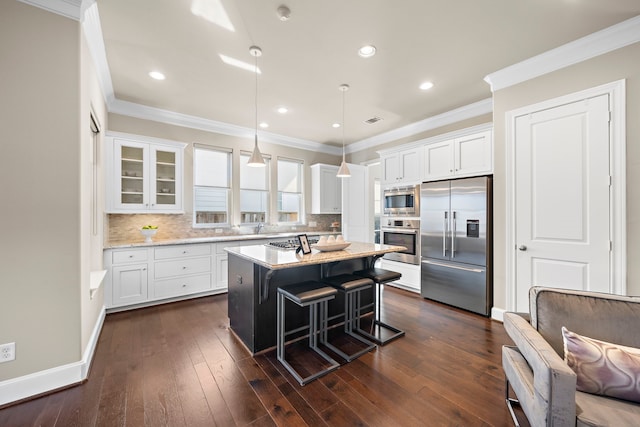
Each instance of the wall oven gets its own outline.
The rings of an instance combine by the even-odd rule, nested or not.
[[[384,258],[390,260],[419,265],[421,256],[420,251],[421,247],[420,240],[420,221],[416,220],[389,218],[383,218],[381,222],[382,240],[383,244],[403,246],[407,248],[405,251],[385,254]]]
[[[392,188],[388,188],[383,191],[383,214],[391,216],[419,216],[420,214],[419,204],[420,200],[420,185],[414,186]]]

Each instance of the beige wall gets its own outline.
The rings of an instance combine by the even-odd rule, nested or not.
[[[109,131],[160,138],[186,143],[184,162],[184,201],[185,215],[172,216],[176,223],[183,227],[185,223],[191,223],[193,211],[193,143],[205,144],[213,146],[229,148],[233,148],[233,171],[232,182],[239,182],[239,157],[241,151],[250,152],[253,148],[253,139],[230,136],[199,130],[114,114],[109,114]],[[294,148],[286,146],[259,142],[260,151],[265,155],[270,155],[272,160],[271,177],[273,183],[276,178],[274,165],[278,157],[282,157],[303,160],[305,165],[304,185],[305,207],[307,213],[311,212],[311,176],[309,166],[316,163],[322,163],[336,165],[340,164],[340,156],[332,155]],[[234,204],[234,212],[239,212],[239,200],[235,197]],[[138,234],[132,237],[139,238]],[[198,230],[200,235],[203,230]],[[136,219],[132,215],[132,220]],[[237,218],[234,222],[239,222]]]
[[[14,1],[3,1],[0,5],[0,94],[0,128],[2,132],[0,163],[0,198],[2,205],[0,260],[0,343],[16,342],[16,361],[0,364],[0,381],[79,361],[81,354],[80,314],[80,217],[79,133],[80,103],[79,89],[80,73],[80,27],[78,22]]]
[[[494,279],[494,307],[506,308],[506,295],[505,230],[501,224],[505,224],[506,215],[505,154],[505,113],[514,109],[622,79],[626,79],[626,122],[627,222],[627,292],[631,295],[640,295],[640,265],[636,261],[640,256],[640,193],[635,183],[640,182],[640,102],[640,43],[635,44],[581,63],[499,91],[494,94],[494,220],[495,224],[494,245],[495,274]]]

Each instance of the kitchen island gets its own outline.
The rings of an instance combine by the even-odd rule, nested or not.
[[[278,287],[309,280],[320,280],[324,277],[340,274],[345,274],[371,267],[377,259],[387,253],[405,250],[402,246],[385,245],[369,243],[354,242],[344,250],[323,253],[314,248],[311,254],[304,255],[291,250],[282,250],[262,245],[245,246],[225,248],[228,254],[228,313],[232,330],[253,354],[275,347],[276,343],[276,296]],[[304,325],[308,320],[306,308],[292,307],[287,309],[287,323],[289,330]],[[343,312],[344,304],[343,296],[339,294],[329,305],[329,316],[331,317]],[[373,292],[363,293],[364,303],[373,302]]]

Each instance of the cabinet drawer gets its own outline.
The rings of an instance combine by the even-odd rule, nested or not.
[[[164,298],[184,295],[208,290],[212,288],[211,274],[204,274],[206,275],[191,276],[180,278],[175,278],[155,281],[153,285],[153,298]]]
[[[183,258],[187,257],[209,255],[211,252],[211,244],[198,244],[196,245],[184,245],[164,247],[159,247],[155,248],[155,259],[158,260],[174,258]]]
[[[147,249],[133,249],[129,250],[113,251],[112,254],[112,264],[120,264],[125,263],[146,261],[148,257],[148,253]]]
[[[181,260],[165,261],[155,263],[154,274],[154,278],[158,279],[176,276],[189,275],[203,273],[209,273],[211,270],[211,257],[203,257],[199,258],[194,258]]]

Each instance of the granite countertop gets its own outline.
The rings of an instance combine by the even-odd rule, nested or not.
[[[385,253],[396,252],[407,249],[402,246],[397,246],[359,242],[352,242],[350,246],[343,250],[327,252],[322,252],[312,247],[312,253],[305,255],[301,253],[296,254],[295,250],[283,250],[262,245],[244,246],[225,248],[227,252],[248,260],[272,270],[283,269],[307,265],[320,264],[350,259],[354,259],[385,254]]]
[[[146,243],[142,241],[133,242],[127,241],[108,242],[103,249],[131,248],[132,247],[148,247],[168,245],[193,244],[198,243],[215,243],[235,241],[246,241],[267,239],[271,240],[278,239],[286,239],[294,237],[304,233],[308,236],[335,235],[341,234],[340,232],[328,231],[301,231],[299,232],[273,233],[238,235],[212,236],[192,238],[156,240],[150,243]]]

